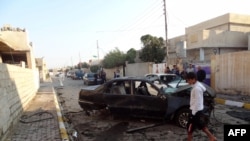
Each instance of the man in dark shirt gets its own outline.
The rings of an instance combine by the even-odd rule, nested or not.
[[[206,78],[206,72],[200,67],[202,66],[198,66],[197,76],[197,80],[200,82],[203,82]]]

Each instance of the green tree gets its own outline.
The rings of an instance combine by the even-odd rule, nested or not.
[[[91,66],[90,67],[90,71],[94,73],[97,73],[99,69],[99,65],[93,65]]]
[[[83,62],[82,64],[82,68],[89,68],[89,64],[87,62]]]
[[[135,60],[134,60],[136,56],[136,50],[133,48],[131,48],[131,49],[127,51],[126,57],[126,61],[128,61],[128,63],[135,63]]]
[[[166,54],[165,52],[164,41],[162,37],[157,38],[159,37],[152,36],[148,34],[141,37],[141,41],[143,44],[142,52],[140,54],[140,59],[145,62],[150,62],[161,63],[164,59]]]
[[[125,64],[126,56],[126,54],[125,54],[116,47],[116,48],[108,53],[104,58],[102,62],[104,68],[111,68],[120,66]]]

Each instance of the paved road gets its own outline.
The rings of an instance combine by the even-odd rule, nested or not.
[[[59,102],[62,105],[63,109],[62,113],[67,121],[66,127],[72,140],[97,141],[113,141],[117,140],[122,141],[155,141],[153,140],[162,141],[168,140],[175,141],[179,141],[186,140],[186,130],[178,127],[171,122],[167,122],[162,125],[135,132],[128,133],[127,130],[145,126],[150,126],[157,123],[161,123],[162,121],[151,120],[145,119],[139,119],[119,117],[114,117],[106,111],[97,111],[88,116],[84,113],[78,104],[78,94],[81,88],[84,87],[82,80],[73,80],[67,77],[64,82],[64,89],[58,89],[59,83],[54,77],[53,81],[53,85],[55,88],[56,92],[59,96]],[[246,113],[249,115],[250,111],[246,109],[233,106],[226,105],[216,104],[213,116],[211,118],[211,122],[209,125],[209,127],[216,136],[219,141],[223,141],[223,124],[250,124],[249,120],[237,117],[232,117],[234,116]],[[206,135],[200,131],[194,133],[194,141],[203,141],[207,140]],[[230,116],[228,113],[231,113],[233,116]]]

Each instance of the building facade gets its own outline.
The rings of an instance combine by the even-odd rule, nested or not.
[[[1,28],[0,33],[0,63],[3,63],[15,65],[20,65],[26,68],[34,69],[36,68],[35,59],[31,42],[29,42],[28,38],[28,34],[26,30],[24,29],[18,28],[14,28],[9,25],[5,25]]]
[[[185,31],[185,35],[180,36],[170,39],[169,40],[169,61],[168,59],[169,64],[177,64],[181,59],[183,64],[188,63],[206,63],[210,62],[210,56],[216,54],[222,54],[232,52],[236,52],[240,51],[249,50],[249,45],[250,19],[250,15],[243,15],[239,14],[227,13],[227,14],[208,20],[186,28]]]

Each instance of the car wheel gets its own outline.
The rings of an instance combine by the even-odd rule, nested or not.
[[[190,109],[186,108],[182,108],[184,109],[180,109],[177,113],[175,117],[175,121],[177,125],[183,128],[186,128],[187,125],[190,112]]]

